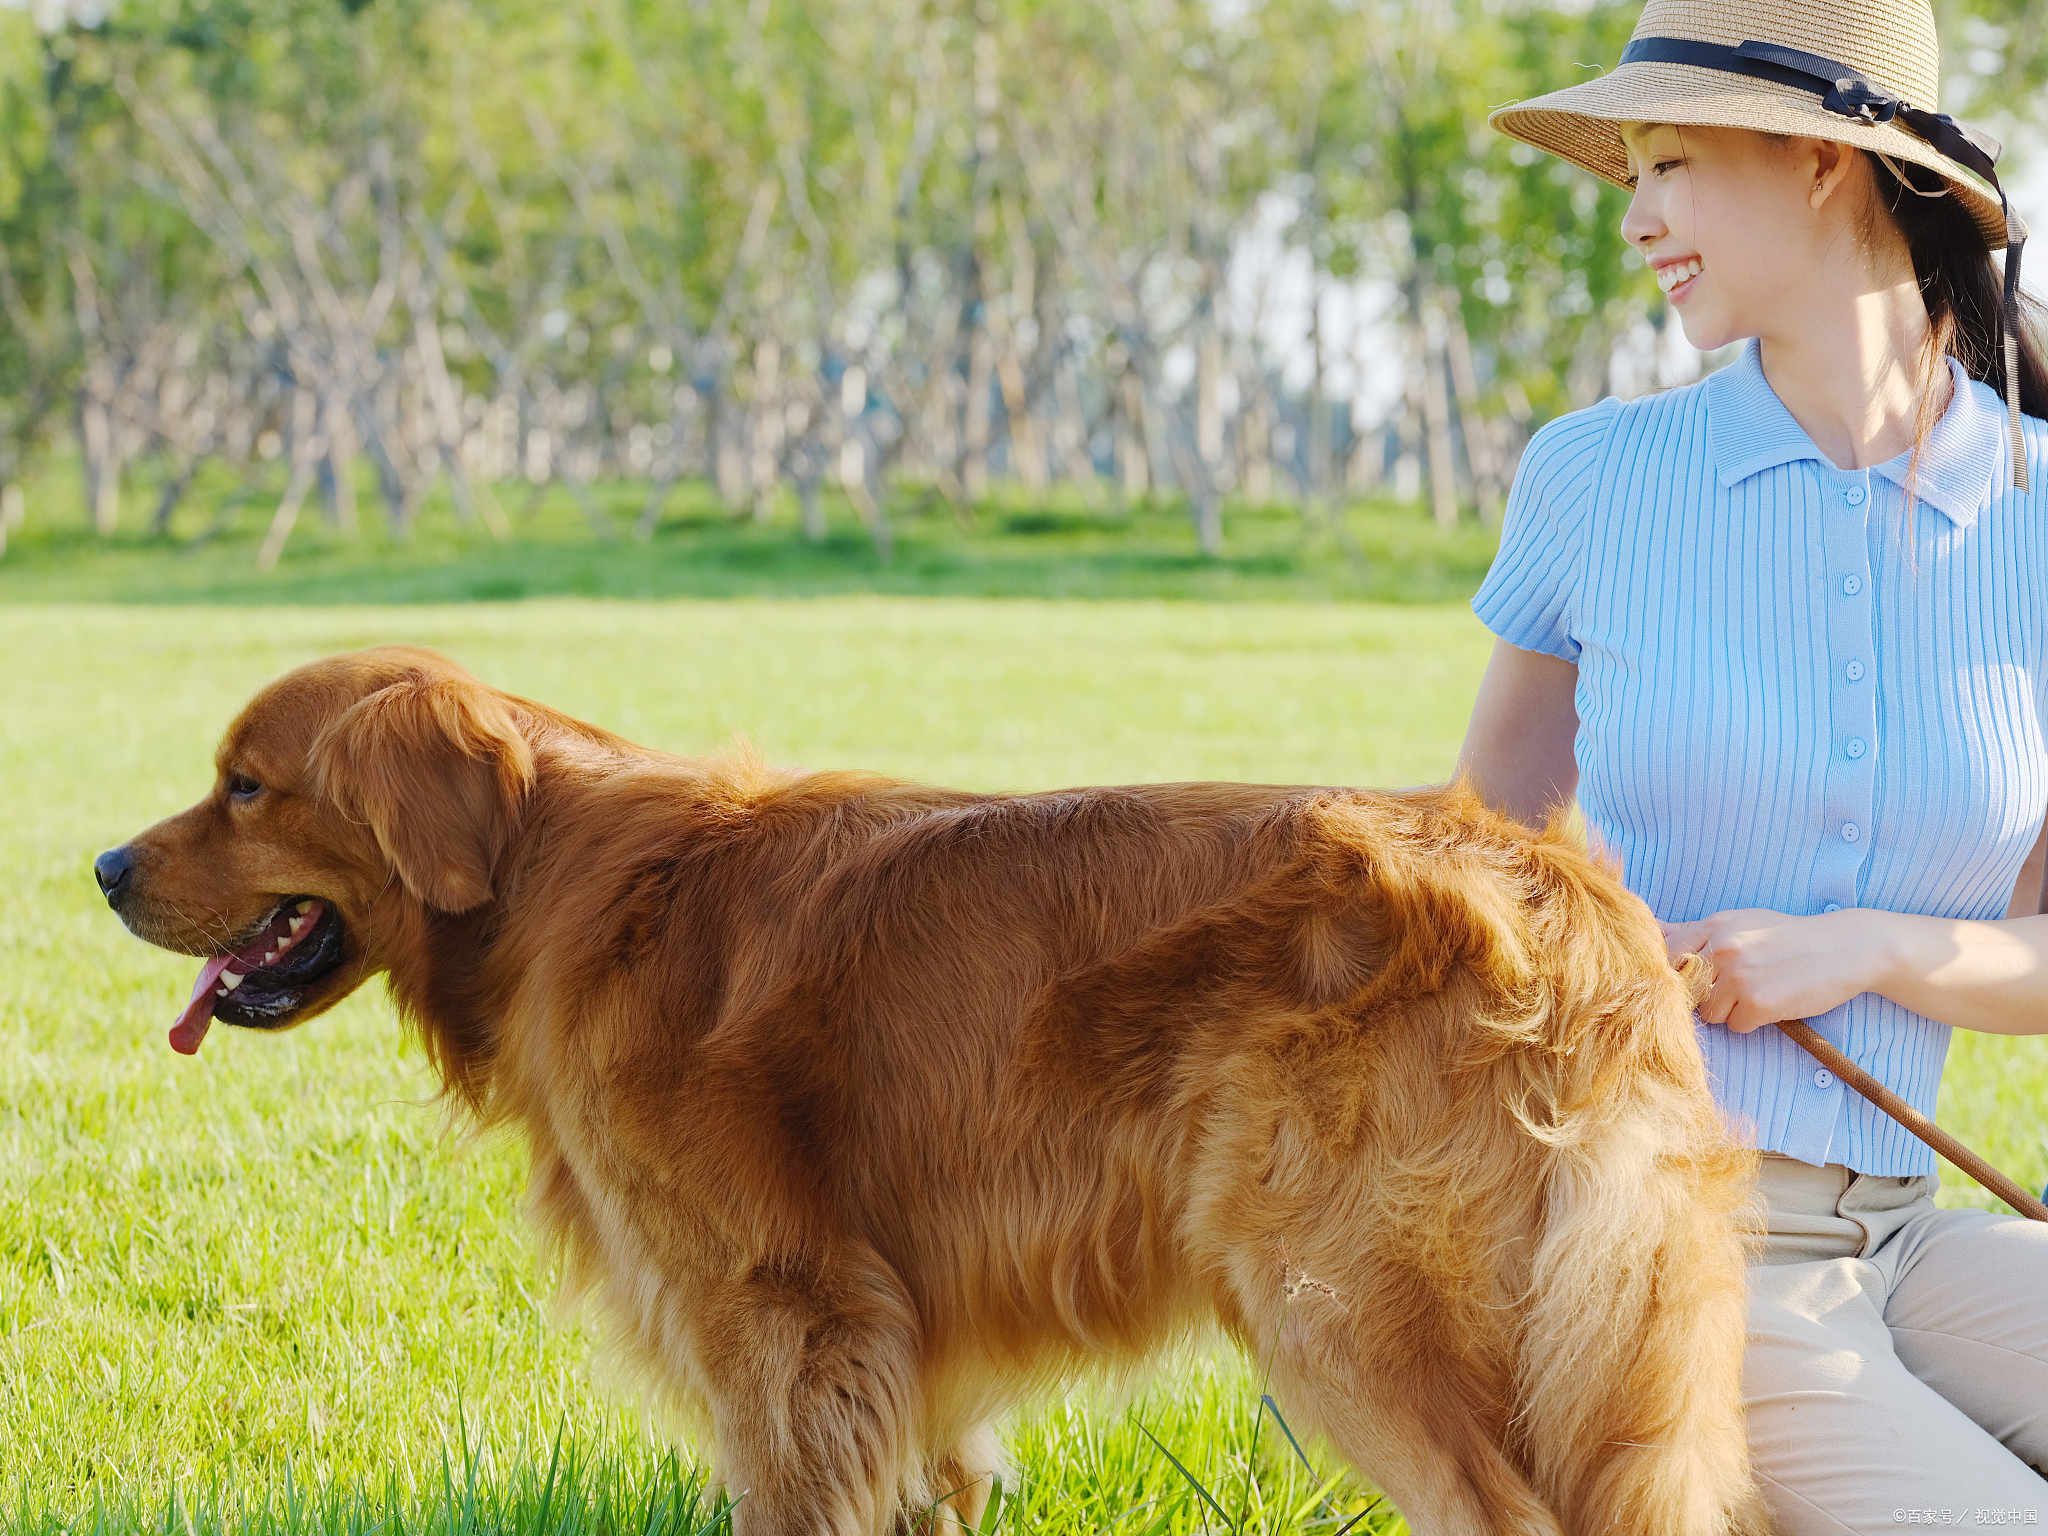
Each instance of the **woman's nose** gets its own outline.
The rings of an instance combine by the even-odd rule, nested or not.
[[[1632,193],[1630,202],[1621,223],[1621,231],[1624,239],[1632,246],[1642,249],[1665,232],[1665,226],[1650,199],[1646,198],[1644,191],[1639,185]]]

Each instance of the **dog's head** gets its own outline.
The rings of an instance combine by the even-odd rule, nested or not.
[[[519,706],[429,649],[388,647],[324,659],[289,673],[260,692],[229,729],[216,754],[216,781],[208,797],[94,861],[100,888],[131,931],[152,944],[205,959],[191,999],[172,1028],[172,1045],[196,1052],[211,1020],[264,1029],[287,1028],[324,1011],[391,962],[393,947],[439,913],[462,913],[491,901],[498,865],[516,829],[535,769]]]

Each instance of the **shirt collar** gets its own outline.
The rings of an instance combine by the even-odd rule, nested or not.
[[[1987,498],[2009,480],[2003,437],[2005,421],[2001,403],[1988,386],[1970,379],[1953,358],[1948,361],[1955,387],[1950,406],[1931,431],[1914,474],[1914,495],[1942,512],[1955,526],[1969,527]],[[1724,489],[1764,470],[1804,459],[1833,470],[1771,388],[1761,368],[1759,346],[1754,337],[1745,344],[1739,358],[1708,377],[1708,433],[1719,482]],[[1910,451],[1872,469],[1903,489],[1912,457]]]

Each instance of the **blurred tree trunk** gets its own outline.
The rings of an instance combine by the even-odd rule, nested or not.
[[[1471,468],[1474,496],[1481,522],[1490,527],[1497,523],[1505,485],[1494,440],[1494,423],[1483,414],[1470,343],[1462,318],[1457,292],[1440,289],[1439,300],[1446,323],[1447,359],[1456,397],[1467,461]]]
[[[1423,310],[1423,399],[1433,514],[1438,526],[1447,529],[1456,525],[1458,514],[1457,480],[1453,452],[1444,345],[1444,318],[1441,310],[1433,305]],[[1418,291],[1424,286],[1418,273]]]
[[[1208,322],[1202,327],[1197,348],[1196,406],[1196,466],[1191,487],[1198,544],[1204,555],[1219,556],[1223,548],[1221,481],[1224,455],[1223,421],[1220,397],[1222,378],[1222,350],[1212,311]]]

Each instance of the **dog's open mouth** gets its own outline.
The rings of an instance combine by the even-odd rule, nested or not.
[[[331,904],[317,898],[300,896],[285,899],[251,938],[229,952],[206,959],[188,1003],[170,1030],[171,1046],[187,1056],[197,1052],[214,1018],[236,1026],[280,1028],[301,1008],[316,983],[343,960],[343,924]]]

